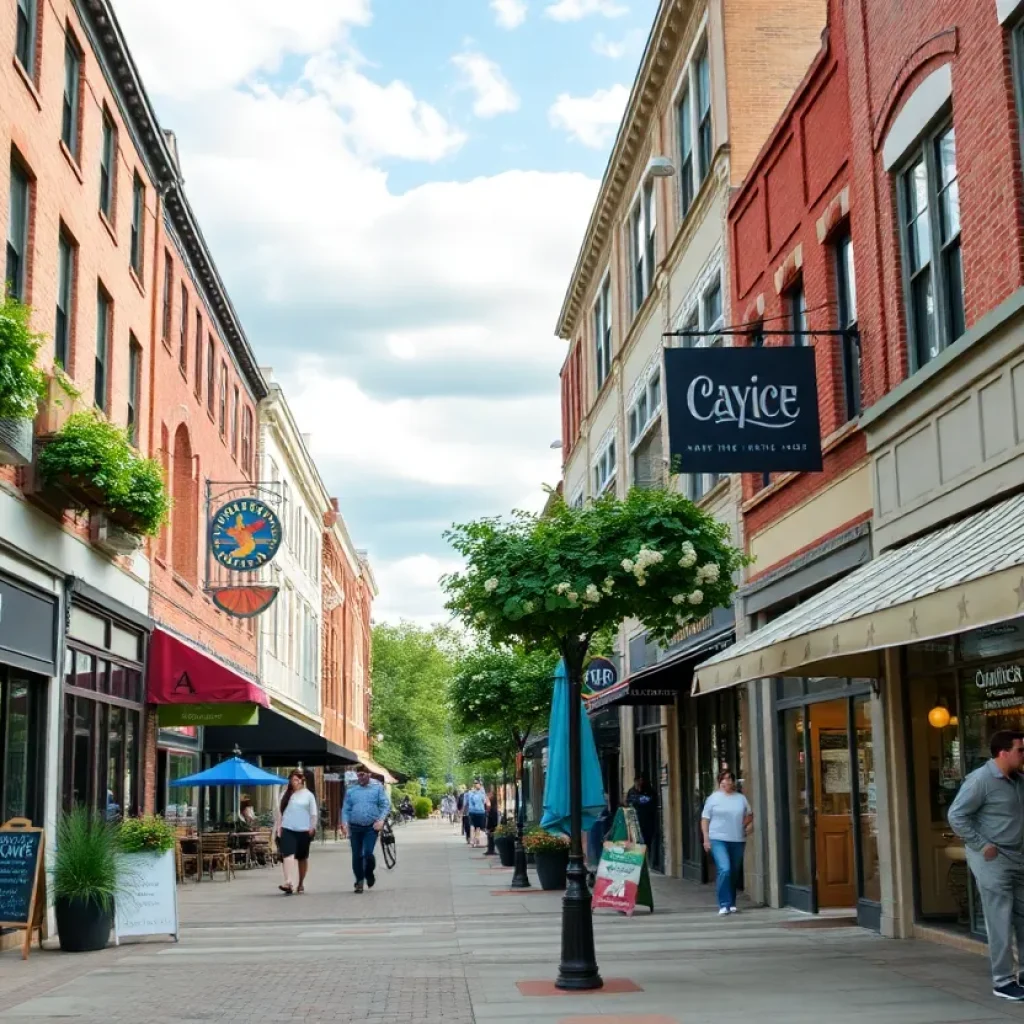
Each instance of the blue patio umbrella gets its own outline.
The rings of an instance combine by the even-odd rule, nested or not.
[[[569,730],[569,710],[570,688],[564,660],[560,660],[555,674],[548,740],[548,766],[544,789],[542,827],[552,832],[570,833]],[[590,830],[605,809],[605,796],[600,764],[589,720],[582,702],[580,702],[580,745],[582,792],[582,830],[584,834]]]
[[[171,781],[169,786],[174,787],[265,785],[285,785],[288,780],[252,764],[239,757],[233,757],[204,771]]]

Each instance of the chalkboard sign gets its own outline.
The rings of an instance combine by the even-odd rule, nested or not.
[[[12,819],[0,827],[0,927],[12,927],[26,930],[21,957],[27,958],[33,931],[39,930],[40,946],[44,904],[43,893],[43,871],[44,833],[41,828],[34,828],[28,819]]]

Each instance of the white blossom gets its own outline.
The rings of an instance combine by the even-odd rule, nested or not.
[[[614,579],[609,576],[603,581],[602,588],[606,594],[611,594],[614,586]]]
[[[646,586],[646,576],[642,575],[637,575],[637,585],[641,587]]]
[[[495,577],[490,577],[484,584],[484,588],[487,593],[492,593],[497,589],[499,580]]]
[[[483,622],[486,618],[486,611],[479,611],[475,617],[476,621]]]
[[[690,568],[696,564],[697,558],[697,554],[693,544],[687,541],[682,544],[682,556],[679,561],[679,566],[683,568]]]
[[[555,588],[556,593],[560,595],[567,593],[571,588],[571,584],[568,582],[562,582],[557,584]]]
[[[585,600],[592,603],[598,603],[601,599],[601,594],[596,585],[594,584],[589,584],[586,589],[585,594]]]
[[[710,562],[700,567],[697,572],[697,582],[701,582],[714,583],[718,581],[720,574],[719,566],[715,562]]]
[[[574,604],[578,601],[578,596],[577,592],[571,590],[565,595],[570,604]]]
[[[533,601],[525,601],[523,604],[523,610],[525,614],[531,614],[534,610],[535,606]]]
[[[664,559],[663,554],[656,550],[642,546],[636,557],[636,565],[645,569],[647,566],[661,563]]]
[[[627,558],[622,560],[621,565],[625,572],[632,572],[634,568],[634,563],[631,559]]]
[[[676,623],[681,627],[685,627],[688,623],[688,619],[682,615],[678,615],[676,618]]]
[[[678,605],[676,606],[686,603],[687,599],[687,595],[681,593],[673,596],[672,599],[673,604]]]
[[[689,603],[693,605],[698,605],[702,603],[704,599],[704,594],[700,589],[696,589],[688,596]]]

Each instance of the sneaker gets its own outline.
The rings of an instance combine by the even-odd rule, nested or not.
[[[363,882],[356,882],[354,888],[354,892],[357,894],[362,894],[364,890]]]
[[[721,907],[718,912],[719,916],[726,916],[730,913],[729,908],[725,907]]]
[[[997,997],[1013,1001],[1024,1001],[1024,987],[1015,982],[1011,982],[1004,985],[993,988],[993,994]]]
[[[728,909],[729,914],[737,914],[739,909],[735,906],[730,906]]]

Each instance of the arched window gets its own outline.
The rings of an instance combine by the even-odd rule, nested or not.
[[[197,582],[197,564],[198,492],[194,472],[194,463],[188,430],[185,424],[180,424],[175,433],[172,463],[172,491],[173,503],[171,524],[172,566],[177,574],[194,586]]]

